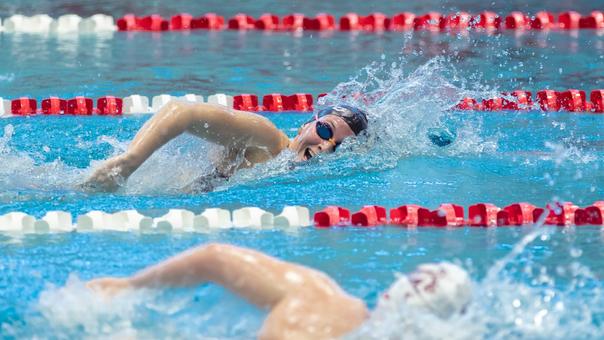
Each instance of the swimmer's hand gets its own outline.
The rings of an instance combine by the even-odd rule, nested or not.
[[[118,190],[125,181],[130,172],[127,158],[121,155],[108,160],[87,179],[84,183],[80,184],[81,189],[88,192],[114,192]]]
[[[228,181],[229,176],[222,174],[215,170],[211,174],[204,175],[198,178],[188,185],[181,189],[186,193],[191,194],[195,194],[211,192],[217,187],[224,184]]]
[[[120,293],[124,291],[133,288],[129,280],[124,278],[109,278],[102,278],[96,279],[89,281],[86,285],[89,289],[103,296],[109,297],[113,297]]]
[[[456,134],[448,129],[446,128],[432,128],[428,130],[428,137],[432,143],[440,147],[448,146],[454,142],[456,138]]]

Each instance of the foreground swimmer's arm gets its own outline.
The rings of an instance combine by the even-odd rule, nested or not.
[[[213,244],[194,249],[172,258],[125,279],[108,278],[93,280],[87,285],[92,289],[114,294],[123,289],[173,287],[192,286],[207,282],[212,282],[225,287],[260,307],[271,309],[265,322],[259,336],[264,339],[323,339],[339,337],[358,327],[367,316],[367,310],[363,302],[346,294],[338,285],[323,273],[302,266],[284,262],[252,250],[228,245]]]
[[[145,124],[137,134],[125,153],[109,160],[98,169],[85,184],[85,188],[112,191],[117,189],[120,181],[124,181],[146,160],[157,150],[169,141],[181,134],[187,132],[209,141],[225,147],[227,156],[243,154],[242,163],[228,169],[231,173],[223,173],[227,178],[237,167],[244,167],[268,160],[286,148],[289,142],[288,138],[267,119],[259,115],[243,111],[233,110],[223,106],[207,104],[192,104],[176,101],[172,101],[166,105]],[[236,160],[226,159],[223,163]]]

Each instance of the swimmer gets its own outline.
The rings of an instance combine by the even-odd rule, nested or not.
[[[88,282],[87,286],[95,292],[116,298],[118,294],[123,294],[133,290],[146,288],[155,289],[175,287],[189,287],[210,282],[223,286],[257,306],[269,310],[268,314],[258,335],[259,339],[335,339],[352,332],[371,316],[363,301],[348,294],[335,282],[324,273],[307,267],[282,261],[253,250],[224,244],[210,244],[190,250],[148,268],[128,278],[100,278]],[[467,273],[457,265],[446,263],[420,265],[413,273],[399,277],[379,299],[376,310],[396,312],[396,308],[403,304],[435,315],[440,318],[446,319],[456,314],[463,313],[471,298],[471,284]]]
[[[201,103],[194,104],[177,101],[171,101],[149,120],[138,132],[125,153],[108,160],[82,185],[83,189],[101,191],[115,191],[157,150],[174,138],[184,133],[188,133],[224,147],[224,152],[221,158],[214,166],[214,171],[200,178],[185,189],[191,192],[204,192],[209,191],[230,177],[237,170],[270,160],[285,150],[291,150],[295,155],[297,161],[306,161],[322,153],[334,152],[339,144],[346,138],[358,135],[367,128],[368,122],[366,114],[360,109],[346,105],[329,107],[322,110],[311,120],[301,126],[296,137],[291,140],[268,119],[255,113],[231,109],[224,106]]]

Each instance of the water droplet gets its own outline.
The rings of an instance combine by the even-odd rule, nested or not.
[[[569,252],[571,257],[576,258],[580,257],[582,255],[582,251],[581,249],[572,247]]]

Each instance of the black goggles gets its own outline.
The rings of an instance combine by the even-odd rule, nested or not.
[[[334,141],[334,132],[332,128],[328,123],[318,120],[315,123],[315,131],[316,133],[320,138],[333,144],[334,148],[334,149],[340,145],[340,143]]]

